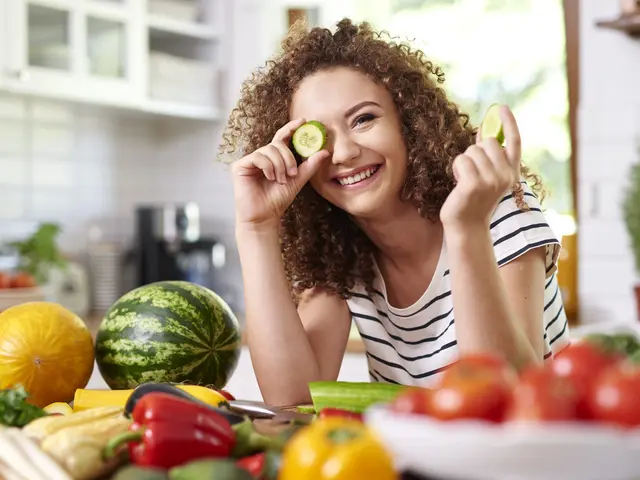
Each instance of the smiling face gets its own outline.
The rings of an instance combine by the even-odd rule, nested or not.
[[[358,71],[343,67],[318,72],[304,79],[293,97],[290,112],[291,119],[300,118],[321,121],[327,129],[327,148],[331,154],[331,159],[311,180],[311,185],[326,200],[356,217],[371,218],[393,209],[400,204],[399,194],[406,177],[407,153],[396,108],[387,90]]]

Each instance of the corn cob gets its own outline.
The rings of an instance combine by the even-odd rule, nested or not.
[[[44,439],[41,444],[41,449],[52,457],[70,473],[75,480],[86,480],[100,477],[118,466],[119,461],[116,457],[112,461],[104,462],[102,453],[107,443],[114,435],[126,432],[132,421],[122,415],[117,415],[96,420],[60,430]]]
[[[23,430],[26,435],[34,439],[41,441],[46,437],[64,429],[87,424],[91,425],[94,421],[105,418],[122,416],[122,408],[110,406],[90,409],[85,411],[63,416],[55,415],[38,418],[25,426]]]

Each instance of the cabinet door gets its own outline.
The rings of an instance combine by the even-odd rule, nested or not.
[[[130,2],[123,0],[13,0],[9,3],[6,58],[7,67],[5,79],[8,89],[66,99],[95,102],[108,101],[114,99],[124,100],[132,93],[133,85],[128,59],[127,50],[130,43]]]

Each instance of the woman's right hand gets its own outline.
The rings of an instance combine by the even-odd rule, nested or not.
[[[306,122],[303,118],[289,122],[277,131],[271,143],[258,149],[233,163],[231,168],[232,172],[236,210],[236,221],[238,225],[243,224],[259,227],[264,226],[277,228],[281,217],[303,187],[318,170],[329,155],[328,150],[322,150],[304,161],[298,166],[295,158],[288,146],[289,140],[297,128]]]

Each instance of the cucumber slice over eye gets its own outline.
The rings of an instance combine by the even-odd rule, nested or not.
[[[503,129],[503,125],[499,114],[500,104],[492,104],[488,109],[482,122],[481,127],[481,138],[484,139],[492,137],[496,139],[501,146],[503,144],[505,139]]]
[[[294,133],[292,139],[293,146],[297,153],[303,158],[307,158],[320,151],[324,146],[326,142],[326,130],[323,124],[317,121],[312,120],[307,122],[298,128]]]

